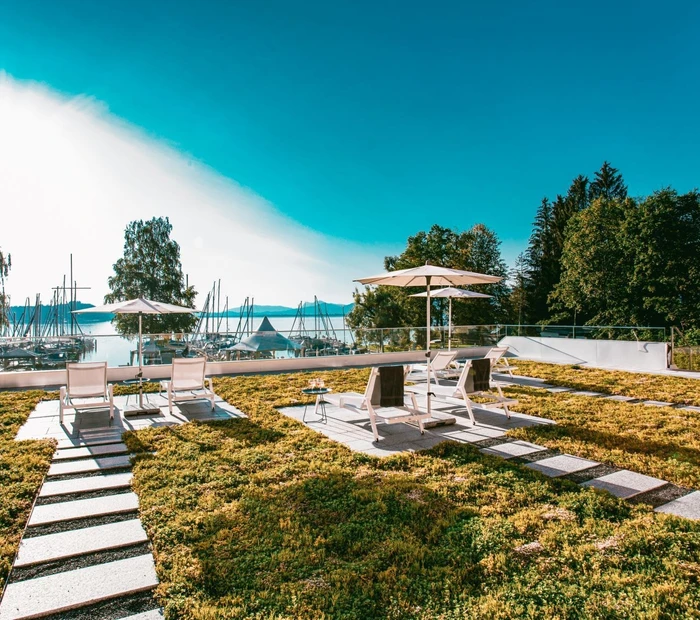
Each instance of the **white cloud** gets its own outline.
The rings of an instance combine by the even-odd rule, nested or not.
[[[218,278],[234,306],[250,294],[259,303],[293,304],[314,297],[345,303],[350,301],[354,278],[382,271],[382,256],[394,249],[353,244],[305,228],[281,215],[264,199],[110,114],[104,105],[85,97],[68,98],[40,84],[18,81],[0,72],[0,247],[13,256],[13,268],[6,286],[15,304],[40,292],[46,301],[68,271],[71,251],[78,284],[92,288],[79,294],[81,299],[101,304],[114,261],[122,255],[124,227],[132,220],[168,215],[173,226],[173,237],[181,246],[183,267],[201,295]]]

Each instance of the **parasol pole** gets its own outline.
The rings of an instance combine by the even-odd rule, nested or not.
[[[427,276],[426,280],[427,288],[426,304],[427,328],[426,332],[427,352],[427,379],[428,389],[426,397],[427,399],[427,413],[431,415],[431,404],[430,381],[431,366],[430,347],[431,304],[430,288],[431,284],[431,276]]]
[[[448,325],[448,351],[451,351],[452,324],[452,297],[449,297],[449,302]]]
[[[143,409],[143,388],[142,383],[143,379],[142,356],[142,313],[140,312],[138,313],[139,327],[139,349],[138,353],[139,363],[139,371],[138,375],[139,381],[139,405],[140,409]]]

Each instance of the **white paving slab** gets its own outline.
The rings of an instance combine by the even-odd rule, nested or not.
[[[648,401],[643,401],[643,405],[649,406],[664,407],[668,407],[672,405],[672,403],[668,402],[652,400],[646,400]]]
[[[526,464],[526,467],[533,469],[551,477],[556,477],[565,475],[593,467],[601,463],[569,455],[559,455]]]
[[[129,467],[131,463],[128,455],[123,456],[107,457],[94,459],[90,458],[78,461],[53,463],[50,467],[46,477],[62,475],[84,473],[120,468]]]
[[[635,398],[630,396],[618,395],[609,395],[611,396],[606,396],[605,399],[608,400],[620,402],[627,402],[635,400],[638,400]]]
[[[164,618],[163,614],[160,610],[156,609],[129,616],[120,620],[161,620]]]
[[[602,393],[593,391],[583,390],[579,390],[581,391],[574,391],[570,393],[570,395],[579,396],[592,397],[596,397],[605,396]]]
[[[695,491],[691,493],[656,508],[656,512],[664,513],[695,520],[700,520],[700,491]]]
[[[519,440],[481,449],[482,453],[498,456],[507,459],[527,455],[536,452],[546,450],[545,447]]]
[[[558,386],[554,387],[545,388],[551,393],[559,393],[572,392],[573,388]]]
[[[26,538],[20,543],[18,555],[14,567],[23,567],[35,564],[69,558],[89,553],[122,547],[148,541],[147,536],[138,518],[124,521],[41,536]]]
[[[93,434],[86,434],[82,433],[76,437],[64,437],[58,439],[57,448],[62,449],[75,448],[87,446],[92,446],[115,443],[121,443],[121,438],[125,429],[119,429],[105,433]]]
[[[123,443],[114,443],[90,446],[66,448],[57,450],[53,457],[53,462],[90,457],[109,455],[123,454],[128,452],[127,446]]]
[[[700,407],[698,406],[694,406],[690,405],[688,406],[684,406],[680,408],[687,411],[700,412]]]
[[[623,470],[585,482],[581,486],[589,486],[600,489],[606,490],[617,497],[625,499],[667,484],[666,481],[637,473],[626,470]]]
[[[124,513],[138,509],[138,496],[132,492],[108,496],[64,502],[35,506],[30,517],[28,526],[33,527],[52,523],[102,515]]]
[[[0,620],[18,620],[39,617],[43,615],[65,611],[109,599],[154,588],[158,583],[152,556],[148,554],[130,558],[9,584],[6,589],[0,608]]]
[[[49,497],[69,494],[112,489],[127,488],[130,486],[133,475],[131,472],[121,473],[108,475],[94,476],[56,481],[48,481],[44,483],[39,493],[39,497]]]

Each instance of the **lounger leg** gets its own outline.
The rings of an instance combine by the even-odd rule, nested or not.
[[[64,418],[64,411],[66,395],[66,391],[65,387],[60,387],[59,414],[59,420],[62,425]]]
[[[424,435],[424,424],[423,420],[419,418],[418,423],[421,435]]]
[[[171,415],[173,411],[172,408],[173,399],[172,396],[172,391],[169,386],[168,393],[168,400],[169,408],[169,412]]]
[[[374,437],[374,441],[377,442],[379,441],[379,437],[377,429],[376,420],[374,413],[373,413],[370,408],[369,412],[370,422],[373,431]],[[368,408],[372,406],[368,404]]]
[[[476,425],[475,419],[472,408],[472,404],[465,390],[462,390],[462,396],[466,406],[472,425]]]
[[[110,413],[110,420],[114,420],[114,411],[113,392],[113,388],[111,384],[108,388],[109,405]]]

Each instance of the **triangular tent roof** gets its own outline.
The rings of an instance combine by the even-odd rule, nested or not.
[[[267,317],[264,318],[256,332],[231,347],[231,349],[235,350],[251,352],[258,352],[282,350],[292,350],[301,349],[300,345],[290,340],[275,330]]]

